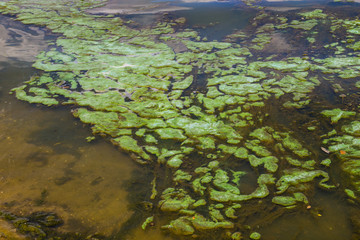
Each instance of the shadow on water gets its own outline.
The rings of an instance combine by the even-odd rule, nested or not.
[[[153,203],[144,200],[149,199],[149,189],[152,189],[150,184],[153,178],[152,174],[149,172],[145,172],[143,168],[141,171],[137,170],[134,171],[131,178],[123,183],[123,187],[129,192],[127,199],[129,203],[128,208],[134,211],[131,216],[121,227],[121,228],[114,233],[108,238],[114,240],[121,239],[132,234],[133,229],[140,228],[145,216],[150,216],[154,209]]]
[[[79,148],[87,145],[86,141],[84,141],[84,138],[89,135],[88,129],[82,128],[81,123],[73,122],[69,125],[69,117],[65,116],[69,115],[67,110],[62,118],[52,119],[47,119],[38,123],[43,126],[41,129],[32,132],[26,139],[28,143],[33,144],[39,146],[49,146],[53,148],[55,153],[68,153],[73,155],[79,158]],[[77,134],[74,136],[74,132],[81,132]]]

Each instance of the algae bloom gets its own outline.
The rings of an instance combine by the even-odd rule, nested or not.
[[[40,71],[21,86],[12,90],[18,99],[31,103],[53,106],[66,105],[81,122],[90,126],[93,134],[107,138],[113,144],[131,155],[134,160],[153,172],[153,178],[146,201],[153,205],[139,225],[145,232],[159,222],[163,231],[178,235],[201,237],[214,233],[218,239],[240,239],[244,236],[254,239],[262,239],[261,223],[247,222],[247,218],[254,215],[279,217],[292,211],[305,209],[312,201],[316,190],[336,191],[348,197],[358,207],[360,167],[357,161],[360,157],[359,128],[359,105],[333,107],[318,95],[324,87],[338,90],[359,88],[360,67],[359,52],[359,20],[354,17],[345,18],[331,9],[301,9],[295,13],[267,11],[248,2],[246,8],[254,14],[248,27],[234,32],[219,40],[206,40],[198,30],[186,25],[186,19],[165,15],[153,25],[141,27],[121,16],[91,14],[88,10],[103,5],[106,1],[97,0],[89,1],[74,0],[57,2],[38,0],[12,0],[0,3],[0,13],[9,15],[22,22],[43,27],[58,35],[47,50],[40,53],[33,66]],[[271,54],[272,39],[280,34],[287,36],[295,50],[290,53]],[[339,185],[331,174],[332,162],[339,163],[346,180]],[[327,157],[311,144],[314,139],[323,141],[323,146],[328,148],[331,154]],[[330,32],[330,43],[325,44],[319,30]],[[243,187],[246,178],[251,176],[255,179],[248,189]],[[312,141],[301,137],[310,134]],[[336,127],[336,134],[329,133]]]

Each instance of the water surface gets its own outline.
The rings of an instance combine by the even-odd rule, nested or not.
[[[50,108],[21,102],[7,92],[38,73],[31,65],[38,52],[47,48],[46,37],[44,30],[32,27],[26,27],[5,17],[0,17],[0,45],[3,50],[0,56],[0,127],[1,131],[0,160],[0,196],[2,208],[20,215],[27,215],[36,211],[56,212],[65,222],[58,230],[66,232],[100,233],[114,239],[182,239],[173,235],[165,234],[159,229],[164,219],[146,232],[140,228],[143,219],[149,215],[144,206],[150,194],[147,190],[154,175],[150,170],[138,165],[127,155],[115,148],[105,139],[98,136],[92,143],[85,140],[91,135],[91,129],[72,117],[70,107],[56,107]],[[318,188],[314,188],[310,198],[311,205],[271,217],[273,213],[281,212],[280,207],[273,207],[270,202],[262,205],[264,209],[257,209],[258,203],[268,200],[254,200],[243,207],[246,219],[239,219],[253,226],[258,226],[258,231],[262,233],[263,239],[293,240],[346,240],[350,239],[354,229],[350,221],[350,205],[343,195],[336,191],[325,192]],[[202,38],[221,41],[227,34],[249,27],[249,21],[256,15],[252,9],[243,9],[238,2],[226,3],[208,3],[131,1],[110,1],[106,7],[92,10],[92,14],[101,14],[110,13],[134,20],[141,26],[146,25],[150,26],[163,17],[162,12],[170,12],[166,17],[173,18],[186,17],[186,27],[198,30]],[[315,152],[317,156],[326,156],[320,149],[320,143],[309,134],[306,129],[310,123],[320,117],[315,110],[322,108],[324,104],[329,107],[343,107],[347,100],[341,100],[334,90],[333,83],[325,82],[314,93],[316,101],[304,108],[285,112],[277,99],[269,99],[266,109],[270,116],[263,124],[279,126],[285,131],[291,129],[296,137],[307,144],[309,149]],[[304,43],[289,42],[287,33],[277,32],[259,59],[273,56],[277,59],[298,55],[304,51]],[[252,192],[256,186],[256,173],[247,165],[242,165],[230,158],[228,168],[235,167],[250,172],[241,184],[241,191],[247,194]],[[321,2],[296,2],[281,4],[264,3],[268,10],[285,11],[292,15],[292,10],[311,6],[318,7]],[[325,133],[331,129],[330,125],[320,120],[319,132]],[[166,169],[158,168],[159,179],[167,179],[170,175]],[[207,78],[203,76],[191,90],[200,90]],[[335,184],[342,176],[336,169],[331,172]],[[350,83],[342,80],[335,80],[351,93]],[[217,239],[218,232],[207,234],[206,239]]]

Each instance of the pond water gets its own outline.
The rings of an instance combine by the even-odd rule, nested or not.
[[[360,9],[356,2],[300,1],[289,2],[191,1],[110,0],[97,8],[86,9],[81,1],[64,1],[84,8],[80,14],[61,5],[54,11],[44,3],[29,12],[44,8],[51,22],[44,24],[41,16],[20,16],[18,21],[7,13],[18,14],[16,7],[0,17],[0,154],[0,232],[5,238],[24,239],[118,239],[256,239],[275,240],[344,240],[360,238],[359,200],[360,192],[359,148],[360,74],[359,45],[360,23],[357,17]],[[34,217],[34,213],[55,214],[61,224],[47,225]],[[63,15],[75,19],[56,21]],[[330,112],[328,118],[326,111],[336,109],[341,112]],[[172,105],[170,109],[166,103],[167,99]]]

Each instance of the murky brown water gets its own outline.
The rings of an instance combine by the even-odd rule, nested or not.
[[[46,46],[43,32],[36,28],[34,37],[25,31],[29,28],[22,29],[8,28],[9,25],[18,25],[6,18],[6,27],[0,24],[2,49],[0,80],[1,87],[0,104],[0,203],[3,209],[7,209],[12,212],[26,215],[35,211],[52,211],[58,213],[65,223],[61,228],[67,231],[89,230],[91,232],[98,232],[109,234],[118,229],[131,216],[132,211],[128,209],[127,193],[125,184],[130,178],[132,172],[138,168],[130,158],[102,139],[89,143],[84,139],[92,133],[73,117],[68,109],[51,109],[28,104],[17,100],[14,96],[8,94],[9,90],[27,79],[36,72],[31,67],[31,62],[38,51]],[[14,32],[19,35],[16,39],[12,39],[10,32]],[[26,44],[28,40],[32,42],[30,46]],[[26,52],[29,46],[31,51]],[[23,57],[22,52],[27,53]]]
[[[65,221],[64,229],[75,231],[81,228],[103,232],[108,234],[115,230],[130,217],[132,212],[127,209],[127,193],[124,188],[124,182],[129,179],[133,170],[137,168],[133,163],[134,162],[102,139],[94,143],[87,143],[85,139],[90,133],[88,129],[82,128],[78,122],[74,119],[67,110],[45,109],[19,102],[11,96],[1,98],[1,110],[0,127],[1,131],[0,160],[1,167],[0,188],[0,195],[1,203],[13,210],[26,214],[36,211],[53,211],[58,213]],[[12,74],[6,72],[16,78],[20,70],[14,67]]]

